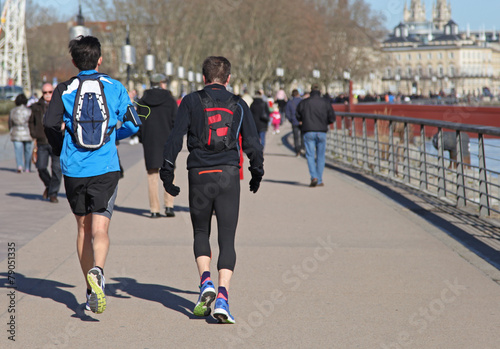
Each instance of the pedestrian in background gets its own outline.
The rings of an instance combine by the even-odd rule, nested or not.
[[[292,92],[292,97],[287,103],[285,109],[285,115],[292,125],[292,129],[294,145],[294,149],[296,154],[296,156],[300,156],[301,151],[303,148],[303,143],[301,140],[302,137],[300,124],[296,117],[296,110],[297,106],[302,100],[298,90],[294,89]]]
[[[256,89],[252,104],[250,105],[250,109],[252,113],[257,129],[259,136],[260,142],[263,148],[265,147],[265,141],[269,123],[270,119],[270,114],[268,104],[263,100],[262,96],[262,92]]]
[[[326,135],[329,125],[335,121],[335,114],[331,103],[324,99],[321,95],[319,85],[313,83],[311,90],[310,97],[301,101],[298,105],[296,111],[296,115],[297,119],[301,125],[302,129],[307,161],[311,180],[309,187],[324,186],[322,177],[325,165],[326,139]]]
[[[27,172],[31,172],[31,166],[33,145],[33,140],[30,134],[29,121],[31,114],[31,109],[27,107],[28,98],[23,94],[19,94],[15,100],[15,107],[9,112],[8,124],[11,140],[13,142],[18,173]]]
[[[48,199],[52,203],[58,203],[58,193],[60,188],[62,177],[60,162],[60,157],[53,152],[51,147],[45,134],[43,123],[43,118],[53,94],[53,86],[49,82],[42,85],[42,98],[40,99],[31,106],[32,113],[29,122],[30,131],[31,135],[35,141],[34,150],[37,156],[36,166],[38,170],[39,176],[45,187],[42,196],[44,200]],[[48,171],[49,158],[51,161],[51,172]]]
[[[145,91],[143,96],[137,103],[137,109],[141,119],[142,124],[138,133],[139,139],[143,146],[144,157],[147,173],[149,202],[151,218],[156,218],[161,217],[160,212],[159,183],[159,170],[162,166],[163,162],[163,148],[168,137],[174,125],[174,121],[177,111],[177,104],[171,93],[167,88],[167,79],[165,75],[161,74],[154,74],[151,79],[151,88]],[[163,200],[165,208],[165,215],[168,217],[174,217],[174,197],[166,192],[162,186]]]

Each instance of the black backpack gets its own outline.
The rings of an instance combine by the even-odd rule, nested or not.
[[[109,117],[109,112],[104,92],[104,88],[100,78],[105,77],[106,79],[107,75],[96,73],[98,74],[84,75],[76,76],[79,81],[79,86],[76,94],[73,112],[73,128],[72,132],[73,138],[77,145],[83,148],[95,150],[99,148],[110,140],[110,135],[113,131],[114,127],[108,131]]]
[[[239,120],[235,120],[235,115],[240,115],[236,112],[238,107],[239,97],[234,95],[226,101],[214,100],[210,96],[204,89],[196,92],[200,99],[205,115],[205,128],[201,139],[199,139],[201,147],[206,150],[212,152],[221,152],[235,147],[238,141],[238,137],[241,123],[241,116]]]

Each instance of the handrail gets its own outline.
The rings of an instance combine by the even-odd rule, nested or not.
[[[328,133],[327,142],[327,158],[367,170],[375,174],[387,177],[447,201],[452,201],[459,207],[467,207],[473,209],[481,216],[500,217],[500,147],[497,152],[485,151],[487,143],[500,139],[500,128],[477,125],[455,123],[446,121],[386,115],[337,112],[337,121]],[[498,170],[486,160],[498,161]],[[431,136],[434,136],[434,143],[431,143]],[[432,151],[437,146],[436,152]]]

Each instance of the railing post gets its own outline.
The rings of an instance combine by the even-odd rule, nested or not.
[[[404,148],[403,152],[404,156],[404,181],[405,183],[409,183],[411,179],[410,166],[410,162],[409,141],[409,128],[408,123],[404,122]]]
[[[480,216],[489,216],[490,214],[489,198],[488,189],[487,177],[486,160],[484,149],[484,141],[483,134],[478,134],[478,143],[479,173],[479,183],[480,199],[479,208]]]
[[[420,160],[420,190],[426,191],[428,188],[427,163],[426,154],[426,144],[425,129],[425,125],[420,125],[420,139],[421,143]]]
[[[333,151],[336,155],[337,154],[339,145],[338,136],[338,129],[337,122],[334,122],[333,127],[333,144],[334,148]]]
[[[352,150],[352,159],[353,157],[352,163],[356,165],[358,165],[358,154],[357,139],[355,126],[355,122],[356,118],[352,117],[351,126],[351,134],[352,144],[351,142]]]
[[[394,177],[398,174],[397,168],[394,147],[394,123],[391,119],[391,121],[389,121],[389,175],[390,177]]]
[[[457,206],[460,207],[466,206],[466,196],[465,187],[464,168],[463,158],[462,139],[462,134],[458,129],[456,132],[456,139],[458,152],[457,153],[457,194],[456,192],[457,200]]]
[[[378,130],[378,119],[374,119],[374,128],[375,148],[375,172],[380,173],[381,166],[380,155],[379,133]]]
[[[366,119],[364,116],[362,119],[363,144],[363,153],[362,157],[363,161],[363,168],[367,169],[369,167],[368,160],[368,151],[369,153],[368,146],[368,142]]]
[[[438,197],[446,197],[446,177],[445,179],[446,172],[444,162],[444,151],[443,132],[441,127],[438,127]]]
[[[348,157],[347,146],[347,136],[348,130],[346,127],[346,117],[342,117],[342,149],[343,151],[342,156],[344,161],[347,162]]]

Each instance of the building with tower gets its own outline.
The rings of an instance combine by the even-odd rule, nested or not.
[[[472,32],[467,28],[464,32],[452,18],[451,0],[434,0],[431,19],[427,20],[425,6],[421,0],[410,0],[410,4],[405,3],[403,14],[403,21],[399,24],[382,44],[382,85],[385,91],[391,91],[395,93],[427,95],[431,94],[484,95],[489,91],[496,95],[500,94],[500,45],[499,36],[494,30],[486,31]]]

